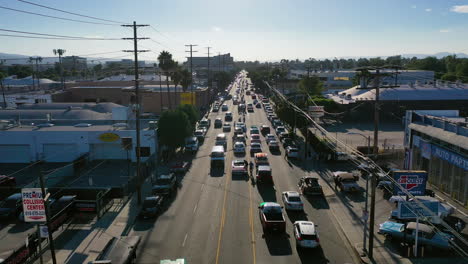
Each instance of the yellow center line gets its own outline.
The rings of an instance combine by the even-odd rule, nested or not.
[[[256,264],[256,252],[254,230],[253,214],[252,197],[251,191],[252,187],[250,186],[248,186],[249,190],[249,206],[250,206],[249,210],[249,214],[251,230],[251,240],[253,259],[253,263]]]

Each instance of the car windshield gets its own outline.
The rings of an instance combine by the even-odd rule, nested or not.
[[[171,179],[166,178],[162,179],[164,178],[160,178],[156,180],[156,185],[169,185],[171,183]]]
[[[211,156],[216,157],[223,157],[224,155],[224,153],[222,152],[213,152],[211,155]]]
[[[244,164],[245,166],[244,161],[235,161],[234,164],[234,166],[244,166]]]

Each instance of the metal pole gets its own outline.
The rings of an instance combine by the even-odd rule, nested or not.
[[[39,250],[40,264],[43,264],[42,249],[42,239],[40,235],[40,224],[37,224],[37,228],[38,244]]]
[[[363,245],[363,251],[366,252],[367,250],[367,232],[368,214],[368,196],[369,180],[369,176],[371,175],[366,175],[366,184],[365,207],[365,211],[366,215],[364,219],[364,226]],[[370,135],[369,137],[368,135],[367,140],[368,153],[370,153]]]
[[[413,249],[414,251],[414,256],[417,257],[418,257],[418,241],[419,225],[419,217],[416,217],[416,226],[415,243],[415,248]]]
[[[369,238],[369,259],[373,257],[374,232],[375,210],[375,206],[376,184],[376,175],[373,171],[371,181],[371,202],[370,215]],[[374,106],[374,137],[373,154],[376,159],[378,155],[378,142],[379,106],[379,86],[380,86],[379,82],[380,72],[378,68],[376,71],[376,98]]]
[[[141,204],[142,197],[141,196],[141,192],[140,157],[140,107],[139,88],[139,84],[138,59],[137,36],[137,26],[135,21],[133,22],[134,36],[134,46],[135,80],[135,84],[136,118],[136,162],[137,192],[138,204]]]
[[[53,264],[57,264],[55,253],[55,249],[51,226],[50,222],[49,211],[48,203],[48,199],[44,199],[46,196],[45,186],[44,179],[42,171],[39,172],[42,197],[44,200],[44,206],[46,217],[46,223],[48,231],[49,242],[49,246],[51,253],[52,260]]]
[[[7,108],[7,104],[5,94],[3,80],[0,80],[0,85],[2,90],[2,94],[4,103],[4,108]]]

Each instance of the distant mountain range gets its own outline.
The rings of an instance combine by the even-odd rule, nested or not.
[[[36,55],[31,56],[15,54],[4,53],[0,53],[0,59],[6,59],[4,65],[21,64],[28,64],[29,57],[36,57]],[[411,57],[424,58],[430,56],[434,56],[438,58],[442,58],[451,55],[455,55],[459,58],[468,58],[468,55],[464,53],[439,52],[434,54],[401,54],[402,57],[413,58]],[[41,64],[52,64],[58,61],[58,58],[50,56],[51,57],[43,57]],[[339,58],[350,59],[367,58],[378,57],[385,58],[390,56],[351,56],[347,57],[341,57]],[[120,59],[111,59],[99,58],[99,61],[105,62],[106,61],[115,61]],[[332,57],[326,57],[324,58],[316,58],[319,59],[335,59]],[[96,58],[88,58],[88,61],[95,59]],[[153,63],[153,61],[145,61],[148,63]]]

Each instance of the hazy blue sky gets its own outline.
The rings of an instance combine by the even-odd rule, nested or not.
[[[240,0],[236,1],[216,0],[61,0],[27,0],[37,3],[69,11],[112,20],[150,24],[162,32],[164,37],[150,28],[140,28],[139,35],[153,38],[170,48],[163,47],[149,40],[139,42],[153,52],[142,54],[143,59],[154,59],[162,49],[168,49],[180,61],[184,56],[185,44],[198,44],[196,55],[204,55],[208,45],[213,47],[212,52],[230,52],[236,60],[277,60],[283,58],[294,59],[354,56],[383,56],[407,53],[468,52],[468,0],[260,0]],[[133,36],[131,30],[117,26],[92,25],[47,18],[0,9],[0,28],[32,32],[76,36],[116,38]],[[28,39],[0,37],[0,52],[47,56],[52,56],[52,48],[65,48],[68,55],[77,55],[113,51],[133,48],[130,41],[81,41]],[[67,18],[92,20],[50,10],[13,0],[0,0],[0,6]],[[115,53],[107,57],[126,55]]]

